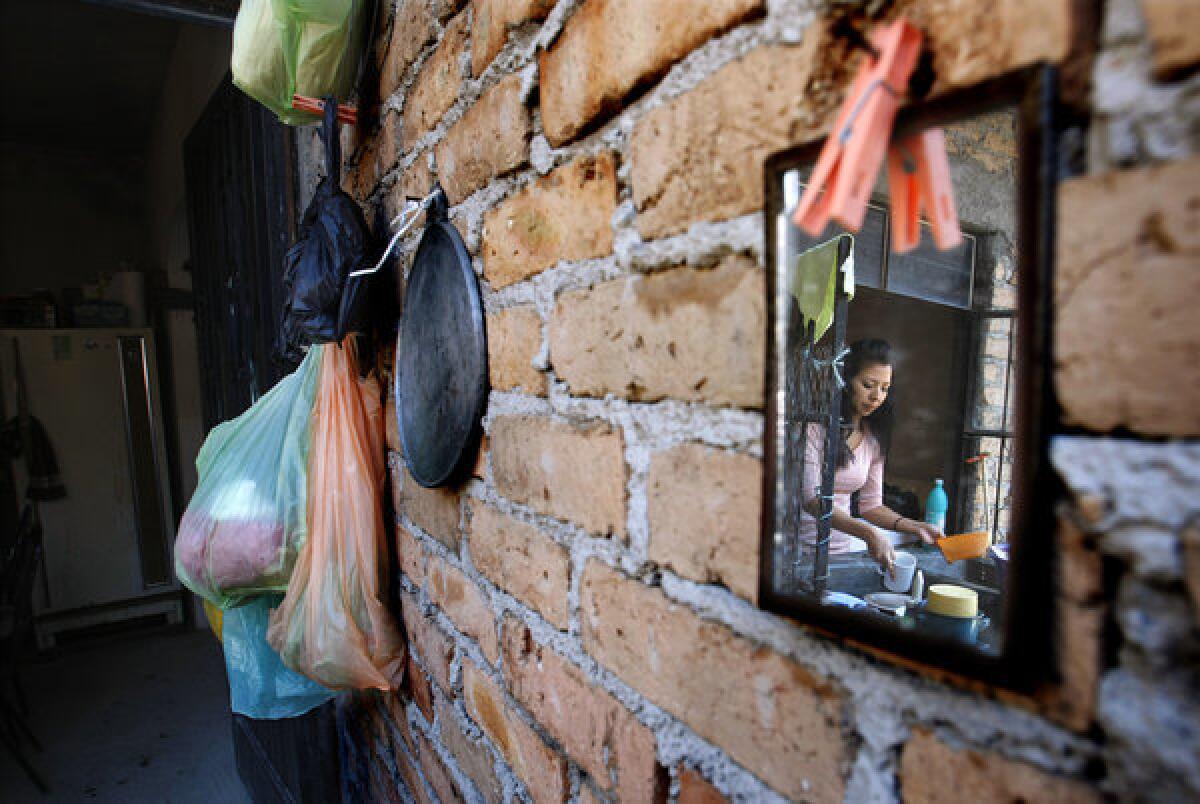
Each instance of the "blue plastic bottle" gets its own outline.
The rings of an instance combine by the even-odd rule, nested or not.
[[[941,478],[937,478],[934,486],[927,498],[925,513],[925,521],[938,527],[944,532],[948,507],[948,499]]]

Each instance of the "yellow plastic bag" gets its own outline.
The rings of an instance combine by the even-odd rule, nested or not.
[[[322,344],[311,348],[324,350],[314,409],[312,444],[309,461],[308,540],[297,561],[283,602],[271,615],[267,638],[287,666],[330,689],[393,689],[400,683],[405,654],[404,643],[383,599],[386,592],[387,548],[381,498],[386,475],[383,413],[378,382],[373,375],[360,381],[353,335],[340,344]]]

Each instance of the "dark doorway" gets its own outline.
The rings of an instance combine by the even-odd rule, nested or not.
[[[284,254],[295,235],[294,156],[292,132],[233,86],[227,77],[186,139],[185,152],[189,224],[205,429],[241,414],[293,367],[280,361],[276,347],[283,300],[282,270]],[[233,716],[233,736],[239,774],[256,802],[330,802],[341,800],[335,715],[332,701],[298,718],[270,721]]]

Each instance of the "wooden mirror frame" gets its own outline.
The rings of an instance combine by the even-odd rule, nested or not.
[[[1059,417],[1052,390],[1052,288],[1058,172],[1058,130],[1057,76],[1054,68],[1039,65],[902,109],[897,118],[894,137],[1004,109],[1017,109],[1017,293],[1015,369],[1017,391],[1014,406],[1013,440],[1016,458],[1012,474],[1011,551],[1005,594],[1007,612],[1002,653],[995,655],[916,631],[904,631],[888,623],[839,606],[821,604],[809,596],[775,591],[776,453],[775,423],[778,416],[776,362],[776,220],[783,207],[782,182],[785,172],[815,163],[822,141],[776,153],[764,162],[764,219],[768,326],[763,450],[765,462],[760,555],[759,600],[763,609],[787,616],[854,643],[1016,691],[1027,692],[1054,675],[1056,522],[1053,508],[1063,486],[1049,464],[1049,438]]]

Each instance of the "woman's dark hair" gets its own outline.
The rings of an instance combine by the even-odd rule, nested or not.
[[[844,435],[852,416],[852,399],[849,389],[850,382],[865,368],[872,365],[893,366],[890,343],[881,339],[869,338],[856,341],[850,345],[849,352],[843,362],[841,373],[848,386],[843,390],[841,406],[841,419],[843,435],[838,457],[838,468],[844,468],[850,463],[851,451]],[[891,388],[880,407],[869,416],[863,419],[864,424],[880,445],[882,451],[885,456],[890,448],[894,419]]]

